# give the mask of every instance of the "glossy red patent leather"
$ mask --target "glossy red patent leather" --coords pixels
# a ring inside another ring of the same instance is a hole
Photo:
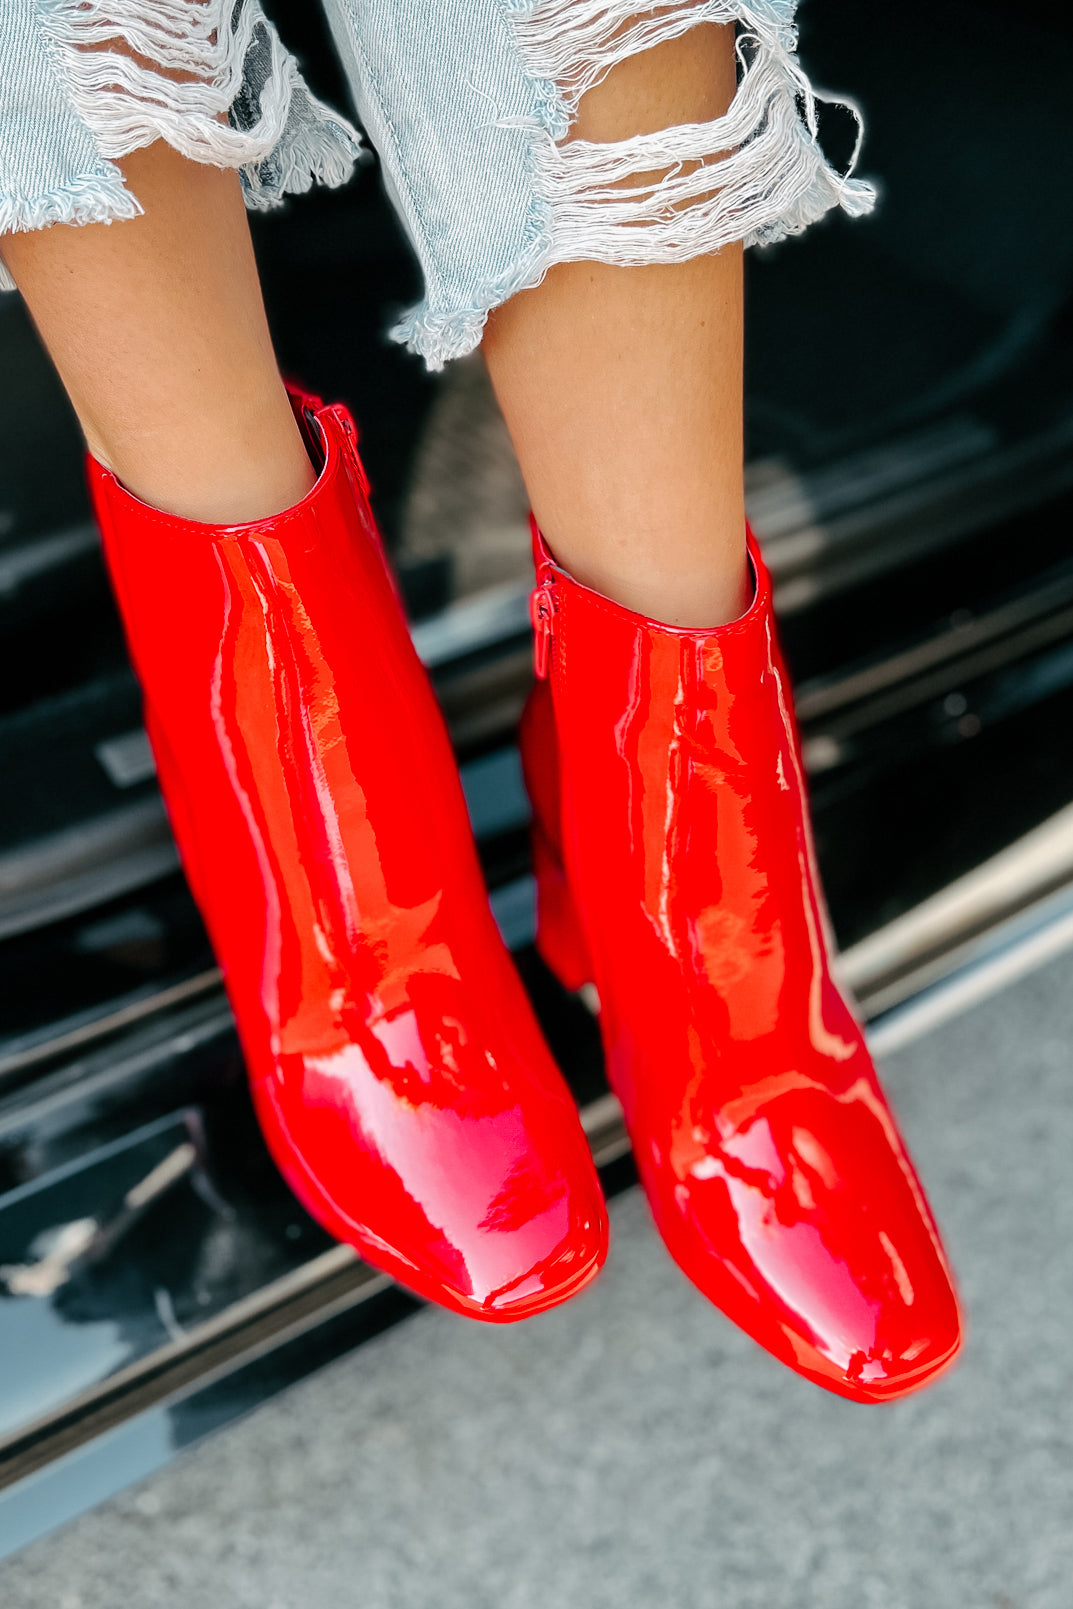
[[[182,859],[219,957],[239,1027],[259,1118],[275,1159],[294,1191],[324,1226],[419,1294],[477,1318],[516,1320],[564,1300],[593,1277],[606,1251],[606,1218],[598,1182],[573,1101],[552,1063],[490,914],[450,745],[396,599],[372,517],[347,412],[302,398],[307,423],[325,458],[316,487],[302,503],[277,517],[232,529],[193,524],[146,508],[92,460],[88,472],[132,654],[146,694],[147,722]]]
[[[960,1344],[959,1306],[937,1230],[856,1022],[830,976],[788,681],[776,646],[768,575],[750,536],[757,595],[743,619],[710,632],[677,630],[635,616],[569,579],[535,532],[538,584],[533,600],[538,662],[548,666],[550,685],[539,682],[523,723],[523,755],[535,809],[541,950],[571,987],[588,971],[597,988],[609,1078],[624,1107],[639,1171],[660,1231],[680,1267],[726,1314],[783,1362],[824,1387],[858,1401],[887,1401],[925,1384],[951,1362]]]

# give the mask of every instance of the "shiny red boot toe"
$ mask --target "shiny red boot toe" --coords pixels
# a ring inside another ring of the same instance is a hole
[[[888,1401],[928,1383],[952,1361],[962,1339],[958,1301],[938,1232],[859,1029],[831,977],[788,682],[776,644],[769,578],[750,536],[756,595],[744,618],[712,631],[677,630],[634,615],[572,581],[535,532],[538,579],[533,601],[539,680],[522,725],[523,758],[533,802],[540,950],[571,988],[586,974],[597,985],[608,1076],[623,1105],[639,1172],[661,1234],[681,1269],[727,1315],[788,1366],[828,1389],[860,1402]]]
[[[134,662],[146,695],[147,724],[183,861],[222,966],[245,1053],[258,1115],[275,1160],[298,1196],[325,1227],[419,1294],[474,1317],[507,1322],[553,1306],[589,1281],[605,1256],[607,1229],[600,1188],[572,1098],[551,1061],[490,913],[448,739],[394,593],[372,517],[349,414],[298,396],[294,405],[322,462],[316,486],[298,506],[277,516],[235,528],[200,525],[148,509],[91,459],[90,482]]]

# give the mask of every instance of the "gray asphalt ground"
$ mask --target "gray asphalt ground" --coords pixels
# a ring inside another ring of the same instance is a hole
[[[887,1409],[857,1407],[824,1394],[777,1366],[704,1303],[662,1253],[636,1192],[614,1203],[614,1251],[605,1277],[574,1305],[515,1329],[486,1329],[428,1309],[0,1569],[3,1609],[619,1609],[1069,1609],[1073,1602],[1073,1048],[1073,960],[1062,960],[900,1053],[885,1072],[957,1262],[973,1329],[960,1369],[926,1395]]]

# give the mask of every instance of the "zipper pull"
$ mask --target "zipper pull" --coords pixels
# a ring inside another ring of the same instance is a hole
[[[347,441],[349,449],[349,459],[361,492],[367,500],[370,496],[371,488],[367,473],[359,453],[359,433],[355,422],[348,408],[343,404],[335,404],[328,411],[333,414]]]
[[[554,634],[554,621],[559,605],[554,582],[549,575],[530,595],[530,612],[534,635],[534,665],[537,678],[543,680],[548,674],[552,638]]]

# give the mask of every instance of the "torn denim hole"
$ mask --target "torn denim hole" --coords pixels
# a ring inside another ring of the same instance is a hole
[[[393,82],[393,56],[379,62],[379,80],[362,67],[375,38],[376,6],[388,0],[329,0],[348,20],[340,35],[356,39],[348,69],[390,183],[410,200],[410,231],[425,273],[426,299],[409,310],[390,333],[436,369],[477,347],[490,312],[520,291],[536,287],[555,263],[590,259],[624,266],[680,262],[738,241],[766,245],[800,232],[836,206],[855,216],[869,212],[876,202],[875,186],[854,176],[857,151],[844,175],[827,162],[819,142],[818,105],[827,101],[845,105],[857,121],[859,150],[861,119],[852,101],[815,91],[797,58],[796,0],[582,0],[474,0],[459,29],[484,67],[436,107],[436,134],[442,140],[447,104],[466,140],[456,171],[425,163],[407,105],[390,96],[387,116],[380,116],[379,102]],[[619,62],[703,24],[734,26],[739,64],[738,89],[725,116],[605,144],[570,138],[580,102]],[[480,192],[472,152],[492,163]],[[460,75],[448,48],[444,70]]]
[[[257,0],[37,0],[41,21],[51,42],[54,63],[72,106],[93,134],[100,156],[112,161],[161,138],[191,160],[240,170],[247,205],[261,209],[277,204],[285,193],[308,190],[318,180],[335,186],[346,181],[361,150],[356,130],[312,96]]]
[[[654,7],[644,0],[507,0],[517,42],[532,84],[541,133],[533,141],[532,160],[535,195],[546,211],[549,246],[547,263],[586,259],[624,266],[679,262],[733,243],[767,244],[798,233],[836,205],[855,217],[871,210],[877,197],[874,186],[852,176],[861,142],[861,115],[852,101],[814,91],[796,56],[795,0],[693,0]],[[601,82],[619,62],[704,24],[736,26],[739,80],[736,96],[724,117],[602,144],[568,137],[582,96]],[[847,174],[838,174],[827,162],[819,145],[817,104],[823,101],[846,105],[858,122],[857,144]]]

